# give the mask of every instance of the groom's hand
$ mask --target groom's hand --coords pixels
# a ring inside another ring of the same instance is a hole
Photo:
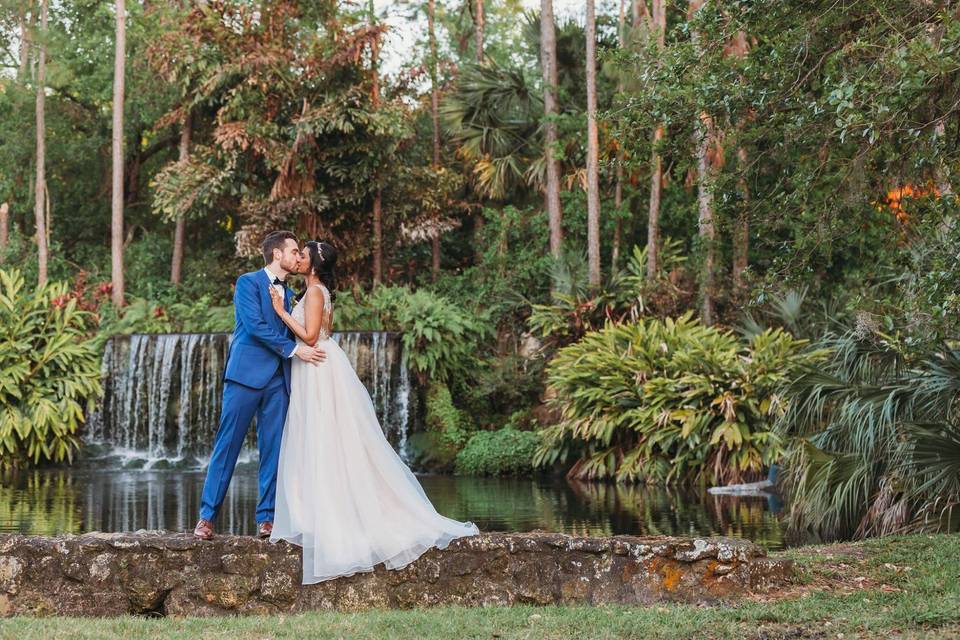
[[[302,360],[309,363],[316,364],[320,363],[326,360],[326,354],[324,350],[306,345],[300,344],[295,351],[295,355]]]

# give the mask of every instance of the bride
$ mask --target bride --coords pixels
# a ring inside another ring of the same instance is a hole
[[[275,311],[298,338],[298,344],[312,345],[321,340],[328,359],[317,365],[294,361],[292,365],[291,396],[280,450],[275,515],[270,542],[284,540],[302,546],[304,585],[371,570],[381,562],[389,569],[403,568],[432,547],[444,548],[455,538],[479,534],[475,524],[458,522],[438,514],[412,472],[403,463],[384,436],[368,394],[344,352],[330,339],[335,285],[336,251],[329,243],[307,242],[298,271],[306,277],[307,290],[290,314],[285,311],[281,297],[271,290]]]

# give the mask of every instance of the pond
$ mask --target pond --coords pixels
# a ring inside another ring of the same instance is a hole
[[[746,538],[774,551],[785,545],[782,523],[778,517],[779,503],[776,498],[714,496],[697,491],[590,483],[569,482],[561,478],[484,478],[420,475],[421,484],[440,513],[456,519],[473,521],[484,531],[524,532],[537,529],[581,535],[721,535]],[[37,470],[11,475],[0,485],[0,531],[39,534],[128,531],[142,529],[191,530],[196,520],[204,474],[201,470],[114,469],[94,466]],[[253,535],[257,484],[255,463],[239,464],[218,521],[219,532]]]

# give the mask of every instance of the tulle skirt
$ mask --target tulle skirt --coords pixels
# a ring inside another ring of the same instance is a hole
[[[304,585],[371,570],[382,562],[389,570],[405,567],[432,547],[444,548],[456,538],[478,534],[475,524],[455,521],[438,514],[414,475],[394,451],[381,430],[371,399],[344,352],[332,339],[321,343],[328,358],[318,366],[293,360],[290,403],[282,439],[277,481],[276,506],[271,542],[285,540],[302,547]]]

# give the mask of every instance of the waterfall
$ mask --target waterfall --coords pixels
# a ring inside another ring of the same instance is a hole
[[[218,425],[223,387],[222,376],[231,339],[230,334],[138,334],[113,336],[106,342],[101,366],[104,394],[97,409],[89,418],[85,437],[96,457],[116,466],[151,468],[203,466],[210,452]],[[399,333],[365,332],[334,332],[333,337],[345,352],[369,392],[385,435],[401,456],[407,461],[407,437],[417,421],[410,407],[416,404]],[[255,429],[250,429],[242,460],[256,456]]]

